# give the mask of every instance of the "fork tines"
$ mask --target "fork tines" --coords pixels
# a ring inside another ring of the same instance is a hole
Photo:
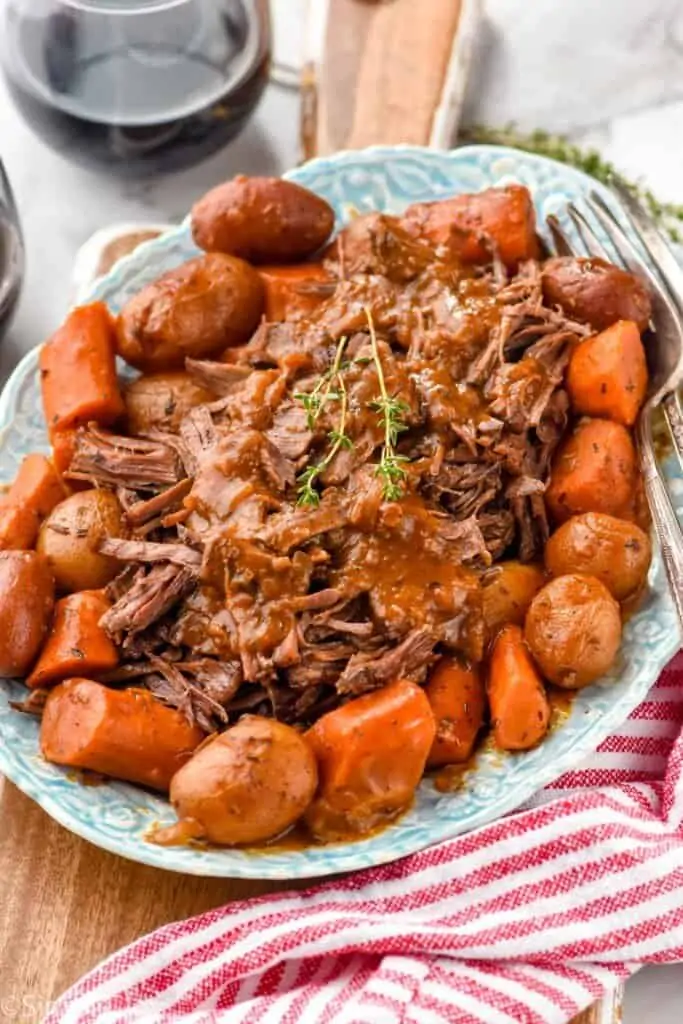
[[[587,212],[573,202],[568,203],[566,212],[579,242],[575,244],[554,215],[546,218],[558,255],[590,256],[598,257],[623,267],[640,277],[648,287],[652,303],[652,331],[647,334],[646,347],[650,372],[650,384],[647,400],[638,420],[637,431],[641,470],[654,524],[660,543],[665,566],[682,626],[683,622],[683,536],[655,450],[652,427],[653,413],[661,405],[670,431],[674,449],[683,469],[683,414],[677,390],[683,381],[683,271],[671,249],[644,208],[623,183],[615,180],[614,189],[621,203],[608,202],[600,192],[594,190],[581,201]]]

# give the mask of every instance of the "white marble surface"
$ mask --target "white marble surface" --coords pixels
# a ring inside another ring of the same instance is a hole
[[[545,127],[595,145],[629,175],[641,176],[663,197],[683,201],[683,0],[484,0],[486,20],[474,63],[465,114],[467,120],[500,124],[514,120],[523,128]],[[298,105],[295,95],[271,86],[252,123],[234,145],[196,170],[141,186],[125,185],[80,169],[47,149],[16,116],[0,84],[0,151],[16,191],[28,247],[28,273],[17,317],[0,350],[0,375],[3,379],[21,354],[43,339],[58,322],[69,301],[70,272],[77,249],[94,230],[112,221],[154,221],[181,218],[195,196],[212,184],[237,172],[280,172],[295,163],[298,153]],[[628,984],[624,1024],[679,1024],[683,1016],[683,965],[646,969]],[[294,64],[300,59],[303,34],[300,19],[307,0],[276,0],[278,58]]]

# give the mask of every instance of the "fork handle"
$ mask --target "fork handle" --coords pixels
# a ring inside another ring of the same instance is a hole
[[[683,412],[677,390],[664,397],[662,404],[665,416],[670,432],[677,457],[682,469],[683,467]]]
[[[646,455],[642,461],[643,480],[656,533],[659,540],[666,572],[682,629],[683,629],[683,534],[666,485],[654,460]]]

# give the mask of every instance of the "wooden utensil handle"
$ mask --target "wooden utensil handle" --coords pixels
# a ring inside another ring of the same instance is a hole
[[[409,143],[444,148],[450,144],[459,116],[467,74],[472,41],[479,14],[479,0],[383,0],[314,0],[315,18],[320,20],[311,47],[309,73],[304,84],[304,148],[306,157],[375,144]]]

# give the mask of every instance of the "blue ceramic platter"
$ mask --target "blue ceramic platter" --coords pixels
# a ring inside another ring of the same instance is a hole
[[[649,597],[627,625],[617,666],[609,677],[578,694],[567,717],[538,749],[511,757],[484,750],[456,793],[438,794],[429,780],[423,782],[413,809],[391,827],[365,841],[295,850],[250,851],[159,847],[144,841],[151,824],[174,820],[167,801],[120,782],[85,787],[66,772],[41,760],[36,720],[10,710],[8,701],[21,698],[25,691],[19,683],[6,681],[0,685],[0,770],[64,826],[98,846],[136,861],[196,875],[287,879],[344,872],[390,861],[489,822],[520,806],[538,790],[577,764],[623,721],[644,696],[679,645],[678,626],[658,554],[651,569]],[[333,206],[342,225],[354,210],[400,212],[409,204],[518,180],[528,186],[534,197],[541,225],[549,212],[560,212],[567,200],[576,199],[597,183],[582,174],[552,161],[508,149],[481,146],[445,153],[410,147],[375,148],[312,161],[286,176],[325,197]],[[0,480],[11,480],[23,455],[47,447],[34,349],[18,366],[0,398]],[[92,290],[87,301],[102,299],[116,312],[143,285],[196,254],[187,223],[142,246],[121,261]],[[683,479],[672,477],[676,503],[683,506]]]

